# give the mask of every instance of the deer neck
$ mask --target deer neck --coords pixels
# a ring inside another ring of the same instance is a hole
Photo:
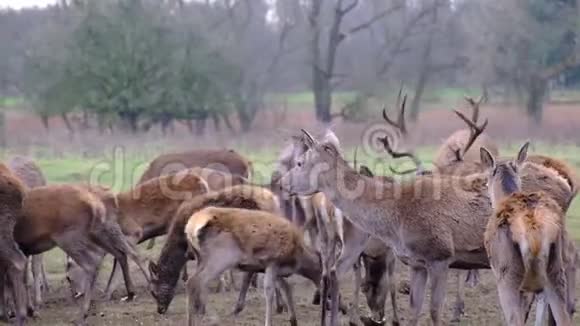
[[[395,198],[393,192],[395,188],[395,182],[383,181],[379,181],[359,174],[345,163],[339,159],[335,166],[330,169],[326,172],[321,174],[321,190],[337,208],[339,208],[352,223],[362,230],[374,236],[381,238],[390,238],[397,237],[396,233],[399,227],[399,223]]]
[[[165,283],[175,287],[179,279],[180,273],[187,261],[186,252],[187,254],[187,244],[184,234],[182,237],[175,234],[171,234],[168,238],[160,254],[158,263],[159,269],[159,279]]]

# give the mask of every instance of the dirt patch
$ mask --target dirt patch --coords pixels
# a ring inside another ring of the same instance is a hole
[[[185,321],[186,301],[183,284],[180,280],[177,295],[166,315],[157,315],[155,302],[143,285],[139,290],[135,302],[121,302],[117,299],[111,302],[97,301],[92,314],[88,321],[90,325],[182,325]],[[210,293],[207,302],[207,314],[201,325],[233,325],[246,326],[263,325],[265,306],[261,290],[251,290],[248,295],[247,305],[244,311],[237,317],[230,317],[238,292]],[[465,316],[459,325],[504,325],[502,314],[498,302],[494,279],[490,271],[483,271],[480,284],[474,288],[466,288]],[[68,325],[77,316],[78,308],[69,298],[69,290],[60,283],[54,285],[44,308],[40,310],[40,317],[29,325]],[[308,326],[318,325],[319,315],[319,307],[310,304],[314,288],[310,282],[294,276],[291,281],[294,287],[299,325]],[[450,324],[456,292],[456,273],[452,272],[449,277],[447,298],[444,308],[443,325]],[[409,320],[409,296],[398,292],[397,297],[401,321],[404,326]],[[347,275],[342,280],[342,296],[350,303],[353,297],[352,275]],[[429,325],[429,298],[425,299],[420,325]],[[288,325],[289,318],[287,312],[275,316],[274,325]],[[399,280],[408,280],[407,268],[399,264],[397,276]],[[360,313],[366,313],[366,304],[361,294],[360,301]],[[392,314],[390,301],[387,301],[387,318],[391,318]],[[348,325],[348,317],[342,316],[340,325]],[[580,325],[580,318],[577,313],[573,324]],[[137,284],[144,284],[143,279],[138,279]],[[123,295],[125,291],[119,290],[118,294]],[[241,281],[239,273],[236,280]],[[533,324],[533,320],[527,324]]]

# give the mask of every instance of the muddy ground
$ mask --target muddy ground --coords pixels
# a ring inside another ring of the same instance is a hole
[[[125,293],[121,288],[117,292],[117,299],[110,302],[103,301],[101,292],[88,321],[90,325],[183,325],[185,321],[185,309],[186,301],[183,283],[179,282],[177,295],[166,315],[159,315],[156,311],[156,304],[144,285],[144,280],[134,267],[133,272],[140,286],[136,300],[132,302],[121,302],[120,297]],[[242,326],[263,325],[265,306],[261,290],[251,290],[248,296],[246,309],[237,317],[230,317],[238,292],[210,293],[207,302],[207,315],[204,319],[202,325],[238,325]],[[461,322],[454,325],[504,325],[499,308],[494,279],[490,271],[483,271],[481,282],[476,288],[466,288],[466,314]],[[45,305],[40,311],[40,316],[29,324],[33,325],[68,325],[77,316],[78,308],[70,298],[70,292],[62,278],[56,278],[52,274],[51,279],[52,288]],[[294,276],[290,281],[294,286],[294,294],[297,307],[298,321],[299,325],[309,326],[318,325],[319,308],[310,304],[314,288],[310,282]],[[449,290],[444,310],[444,325],[450,324],[456,292],[455,273],[451,273],[448,285]],[[398,292],[397,297],[401,321],[404,326],[409,319],[409,296]],[[352,275],[346,275],[342,280],[342,292],[347,301],[351,303],[353,286]],[[428,297],[424,305],[420,325],[429,325]],[[275,316],[274,325],[289,325],[287,312]],[[404,266],[398,265],[398,282],[408,280],[408,275]],[[361,313],[366,313],[366,304],[361,294],[360,301]],[[392,315],[391,302],[387,301],[387,317],[389,321]],[[101,271],[99,288],[103,287],[106,271]],[[341,320],[341,325],[348,325],[348,319],[345,315]],[[580,325],[580,318],[577,314],[574,320],[574,325]],[[237,273],[237,283],[242,279]],[[190,272],[195,267],[191,265]]]

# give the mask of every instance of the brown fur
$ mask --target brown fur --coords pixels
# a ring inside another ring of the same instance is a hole
[[[445,167],[457,161],[457,151],[461,151],[462,151],[468,141],[470,134],[470,129],[462,129],[454,132],[447,138],[439,148],[435,156],[434,163],[435,167]],[[485,134],[481,134],[475,141],[468,151],[464,154],[461,152],[462,156],[462,161],[469,162],[479,162],[479,148],[483,147],[487,149],[495,156],[497,156],[499,152],[498,147],[491,137]]]
[[[26,263],[26,258],[21,250],[18,246],[14,234],[14,230],[16,226],[22,219],[22,203],[26,188],[20,179],[4,164],[0,162],[0,223],[2,226],[0,229],[0,283],[4,284],[8,279],[12,285],[14,303],[16,318],[16,324],[23,325],[26,317],[26,306],[27,298],[24,280],[24,271]],[[4,293],[0,293],[1,300],[0,305],[6,308]]]
[[[207,239],[215,236],[220,233],[229,233],[233,238],[248,260],[242,260],[241,265],[267,265],[275,261],[282,265],[294,264],[297,256],[302,255],[305,248],[302,236],[297,228],[287,220],[267,212],[232,208],[208,207],[192,215],[185,227],[185,233],[188,240],[199,253],[206,244]],[[204,250],[211,250],[211,248],[204,248]]]
[[[265,326],[272,326],[273,305],[276,282],[280,282],[288,303],[291,316],[291,325],[297,325],[295,309],[290,288],[286,281],[282,278],[297,273],[310,279],[317,284],[320,274],[319,260],[315,253],[306,246],[301,231],[289,221],[281,216],[262,211],[233,208],[207,207],[192,215],[185,228],[186,236],[200,263],[195,275],[187,281],[188,297],[188,324],[192,326],[196,324],[195,315],[204,305],[204,291],[208,281],[218,277],[226,270],[235,266],[256,271],[265,270],[266,316]]]
[[[199,195],[208,192],[209,188],[208,183],[198,175],[188,171],[182,171],[175,174],[154,178],[136,186],[130,190],[117,195],[117,199],[119,207],[119,221],[124,233],[139,242],[165,233],[170,222],[181,203],[187,200],[194,198]]]
[[[152,292],[158,304],[158,312],[165,312],[173,299],[175,287],[179,278],[179,274],[186,262],[187,243],[184,231],[185,226],[192,214],[208,206],[241,208],[253,210],[260,210],[276,214],[279,214],[279,203],[275,195],[267,189],[249,185],[239,185],[218,191],[214,191],[185,202],[180,206],[169,228],[168,236],[160,255],[157,264],[150,264],[152,279]]]
[[[144,270],[134,249],[125,239],[115,217],[106,215],[113,213],[107,209],[99,197],[115,198],[112,194],[105,196],[105,190],[99,187],[90,192],[87,186],[61,185],[51,185],[33,189],[28,192],[23,202],[23,215],[17,224],[14,230],[15,237],[23,251],[27,254],[38,254],[58,246],[78,264],[82,267],[89,280],[84,286],[83,292],[85,295],[81,309],[81,321],[86,318],[89,307],[96,274],[101,262],[104,252],[110,253],[120,260],[130,300],[134,295],[134,291],[128,268],[127,256],[129,256]]]
[[[46,185],[46,179],[40,167],[30,158],[22,156],[13,156],[8,164],[10,168],[14,173],[25,185],[28,189]],[[35,308],[38,308],[42,303],[42,298],[43,292],[48,292],[48,283],[42,258],[42,255],[35,255],[29,259],[33,277],[33,296]]]
[[[248,179],[251,177],[252,170],[252,166],[251,162],[233,150],[208,150],[202,149],[184,152],[164,154],[159,156],[152,161],[147,169],[142,176],[138,183],[142,183],[146,181],[164,174],[174,173],[187,168],[195,167],[210,168],[232,174],[241,176]]]

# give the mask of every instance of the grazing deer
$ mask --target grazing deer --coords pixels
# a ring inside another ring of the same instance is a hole
[[[355,226],[384,242],[392,248],[401,261],[411,266],[412,282],[411,305],[413,315],[411,325],[417,325],[424,297],[425,283],[430,275],[432,288],[431,305],[431,319],[435,325],[441,325],[440,311],[445,298],[447,274],[450,268],[469,269],[490,268],[483,246],[483,233],[491,208],[487,192],[485,175],[477,175],[461,178],[440,176],[436,177],[418,177],[412,180],[381,182],[362,176],[352,169],[333,146],[319,143],[305,131],[309,149],[297,163],[281,180],[282,185],[288,192],[309,195],[321,190]],[[330,271],[330,284],[336,284],[336,272]],[[314,184],[308,181],[316,175],[318,182]]]
[[[213,191],[185,202],[180,206],[170,225],[167,238],[157,262],[150,262],[149,267],[151,275],[151,293],[158,305],[157,311],[162,315],[166,312],[173,298],[180,272],[187,262],[187,242],[184,231],[186,223],[191,215],[207,206],[228,207],[260,210],[276,214],[280,212],[279,202],[275,195],[267,189],[249,185],[239,185],[217,191]],[[243,307],[243,300],[252,275],[245,275],[238,302],[234,313],[239,313]]]
[[[9,167],[28,189],[46,185],[46,180],[40,168],[34,161],[29,158],[21,156],[13,156],[8,164]],[[48,292],[48,283],[42,257],[42,255],[34,255],[29,259],[33,277],[33,302],[35,307],[39,307],[42,303],[42,294]]]
[[[243,178],[215,170],[200,168],[194,168],[151,179],[128,190],[116,195],[118,221],[124,234],[128,237],[130,242],[138,244],[158,236],[166,234],[173,218],[179,207],[182,203],[199,195],[207,193],[211,189],[220,189],[243,182]],[[120,274],[115,260],[106,290],[106,297],[110,300],[118,284]],[[75,271],[79,267],[72,263],[67,265],[67,274],[73,289],[77,292],[78,284],[82,284],[84,280],[79,278],[79,273]]]
[[[16,325],[24,325],[27,311],[27,303],[26,286],[24,280],[24,273],[27,262],[26,257],[17,244],[14,233],[15,226],[19,223],[22,218],[22,204],[25,191],[25,186],[20,180],[5,164],[0,163],[0,222],[2,226],[0,234],[0,308],[6,309],[6,305],[4,292],[7,284],[10,283],[15,310]],[[8,319],[8,311],[3,311],[5,319]]]
[[[51,185],[32,189],[28,191],[23,202],[22,216],[14,228],[14,236],[24,254],[29,255],[39,254],[58,246],[80,266],[88,277],[89,282],[85,282],[83,290],[84,296],[81,306],[81,314],[78,321],[84,323],[88,313],[94,285],[104,252],[112,254],[120,263],[125,280],[129,300],[133,298],[135,294],[129,271],[127,256],[136,262],[148,281],[148,277],[134,248],[125,238],[115,216],[116,197],[112,194],[106,194],[105,190],[101,189],[88,190],[86,186],[62,185]]]
[[[207,168],[224,172],[236,176],[240,176],[250,180],[252,175],[252,163],[234,150],[217,149],[213,150],[202,149],[176,153],[162,154],[151,161],[148,167],[141,177],[138,183],[139,184],[151,179],[167,174],[171,174],[183,170],[195,167],[200,168]],[[148,244],[147,249],[153,248],[155,241],[153,237]]]
[[[251,162],[232,149],[228,150],[222,149],[214,150],[201,149],[176,153],[164,154],[157,157],[151,162],[146,170],[143,174],[138,183],[139,184],[156,177],[166,174],[174,173],[186,169],[194,167],[209,168],[234,175],[238,175],[251,180],[252,166]]]
[[[496,162],[494,157],[485,148],[481,148],[481,161],[489,172],[489,193],[494,211],[488,222],[485,233],[485,247],[489,257],[492,270],[496,278],[500,302],[506,321],[510,325],[524,325],[523,296],[525,292],[534,293],[543,292],[558,326],[572,325],[570,315],[567,309],[563,254],[566,249],[564,213],[561,206],[550,196],[542,192],[523,192],[519,172],[526,161],[528,142],[520,150],[515,160],[502,161]]]
[[[291,288],[284,278],[297,273],[317,283],[320,276],[320,262],[317,254],[305,244],[302,233],[294,224],[278,215],[263,211],[217,207],[207,207],[192,215],[185,227],[185,232],[189,246],[199,264],[195,273],[187,282],[188,306],[188,325],[192,326],[196,325],[197,314],[204,305],[205,288],[208,282],[218,277],[226,270],[235,267],[257,271],[265,270],[264,285],[266,304],[265,326],[272,326],[273,307],[276,283],[280,285],[286,297],[291,315],[290,325],[295,326],[297,323]]]

